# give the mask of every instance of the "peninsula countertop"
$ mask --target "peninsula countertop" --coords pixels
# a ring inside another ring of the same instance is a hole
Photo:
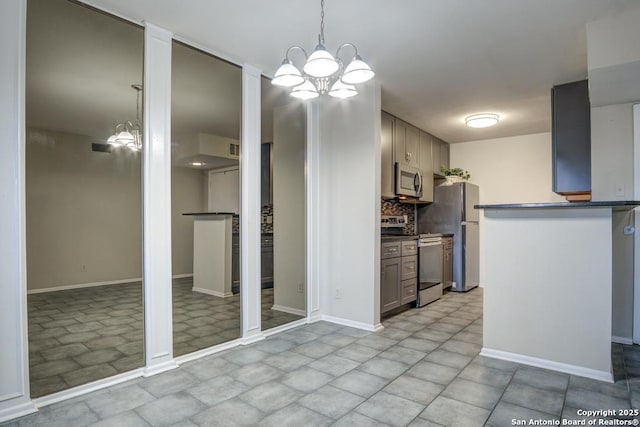
[[[556,209],[579,208],[612,208],[616,210],[630,210],[640,205],[640,201],[628,200],[617,200],[615,201],[602,201],[580,202],[560,202],[538,203],[524,203],[502,204],[483,204],[475,205],[474,208],[479,209]]]

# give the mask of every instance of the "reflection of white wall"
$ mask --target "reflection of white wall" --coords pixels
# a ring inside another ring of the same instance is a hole
[[[30,130],[27,141],[26,160],[27,247],[28,289],[33,290],[111,281],[139,279],[142,275],[141,155],[125,151],[111,154],[91,151],[91,138],[66,133]],[[201,171],[186,169],[173,169],[173,242],[174,274],[192,273],[193,234],[192,219],[180,216],[183,211],[203,210]]]
[[[208,177],[208,212],[214,212],[239,213],[240,186],[239,167],[229,167],[209,171]]]
[[[305,277],[306,269],[305,258],[305,147],[306,141],[305,110],[302,104],[296,103],[274,109],[273,180],[273,206],[274,296],[274,308],[303,315],[305,311]]]
[[[204,178],[205,173],[199,170],[181,167],[172,167],[171,175],[172,187],[171,195],[172,213],[172,275],[189,274],[193,272],[193,217],[181,215],[186,212],[202,212],[204,208],[203,192],[206,188]]]

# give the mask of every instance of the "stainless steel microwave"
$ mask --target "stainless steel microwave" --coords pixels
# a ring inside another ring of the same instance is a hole
[[[417,197],[418,198],[422,196],[423,184],[423,173],[417,168],[400,164],[399,162],[395,162],[395,191],[396,195],[401,196]]]

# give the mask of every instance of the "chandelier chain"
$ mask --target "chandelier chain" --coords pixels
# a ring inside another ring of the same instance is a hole
[[[320,36],[320,44],[324,45],[325,41],[324,36],[324,0],[321,0],[321,17]]]

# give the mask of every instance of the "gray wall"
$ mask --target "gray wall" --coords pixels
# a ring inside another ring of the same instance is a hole
[[[92,138],[66,133],[29,129],[27,137],[26,163],[27,253],[27,275],[28,289],[33,290],[140,278],[142,273],[141,155],[125,151],[110,154],[91,151]],[[176,171],[174,194],[176,208],[201,209],[203,204],[203,184],[200,171],[185,170]],[[174,274],[190,273],[192,262],[192,223],[174,213],[173,251],[174,257]]]

